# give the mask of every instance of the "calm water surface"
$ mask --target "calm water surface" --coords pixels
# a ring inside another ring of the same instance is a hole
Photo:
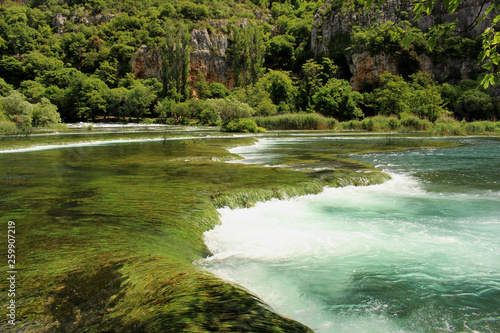
[[[404,152],[368,154],[348,157],[373,164],[391,174],[394,179],[382,185],[363,187],[329,188],[319,195],[302,197],[288,201],[275,201],[258,204],[255,208],[238,210],[220,209],[222,224],[205,234],[207,244],[214,255],[199,262],[202,267],[225,279],[241,284],[259,296],[279,313],[302,322],[319,332],[500,332],[500,140],[492,138],[458,139],[465,145],[454,148],[413,150]],[[262,139],[255,146],[238,148],[233,151],[247,158],[244,162],[265,165],[281,165],[290,153],[306,159],[308,150],[328,152],[328,148],[337,145],[342,140],[353,144],[382,139],[366,138],[361,139],[300,137]]]

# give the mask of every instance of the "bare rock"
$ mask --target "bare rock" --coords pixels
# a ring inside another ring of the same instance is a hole
[[[66,21],[66,19],[61,12],[58,12],[52,21],[52,26],[57,30],[55,31],[59,34],[63,33],[63,29]]]

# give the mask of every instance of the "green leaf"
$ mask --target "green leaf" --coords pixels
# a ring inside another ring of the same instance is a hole
[[[423,5],[422,3],[418,3],[413,10],[413,13],[416,15],[421,13],[422,11]]]
[[[490,7],[489,6],[487,10],[486,10],[484,15],[487,16],[495,7],[495,6],[493,3]]]
[[[485,60],[486,56],[486,50],[484,50],[479,54],[478,58],[479,62],[481,62]]]
[[[406,36],[405,36],[401,42],[404,48],[408,48],[414,40],[414,38],[412,36],[408,35]]]
[[[494,65],[490,62],[489,62],[485,64],[481,67],[487,70],[490,70],[492,67]]]
[[[480,83],[484,88],[488,88],[490,84],[491,78],[494,75],[490,74],[485,74],[482,79]]]
[[[436,38],[437,40],[436,36],[431,36],[428,40],[428,45],[430,49],[430,50],[434,49],[434,48],[436,44]]]
[[[367,0],[367,2],[365,4],[364,8],[368,10],[370,9],[372,5],[374,0]]]

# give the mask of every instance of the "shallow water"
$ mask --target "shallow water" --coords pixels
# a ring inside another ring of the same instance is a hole
[[[320,332],[500,332],[500,156],[500,140],[486,138],[461,139],[463,146],[443,149],[425,149],[402,152],[369,154],[349,157],[376,165],[392,175],[393,179],[385,184],[367,187],[326,188],[322,194],[289,200],[262,203],[253,208],[236,210],[220,209],[222,224],[205,234],[205,240],[213,256],[199,262],[202,267],[225,279],[238,283],[252,291],[281,314],[300,321]],[[282,164],[290,153],[301,150],[304,160],[308,146],[327,151],[333,139],[321,138],[265,139],[253,147],[242,147],[233,151],[247,158],[246,162],[267,165]]]

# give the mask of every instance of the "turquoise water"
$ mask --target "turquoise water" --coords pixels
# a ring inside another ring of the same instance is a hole
[[[319,195],[302,197],[287,201],[274,201],[258,204],[255,208],[237,210],[221,209],[221,225],[205,234],[205,240],[213,256],[199,262],[202,267],[225,279],[235,282],[249,289],[282,315],[301,321],[318,332],[500,332],[500,140],[491,138],[469,138],[460,140],[464,145],[456,148],[414,150],[403,152],[370,154],[348,157],[376,165],[392,175],[393,179],[382,185],[365,187],[328,188]],[[291,151],[306,151],[313,145],[326,151],[333,138],[311,138],[263,139],[256,146],[239,148],[234,151],[247,158],[244,162],[271,165],[281,164]],[[355,140],[377,140],[372,137]]]

